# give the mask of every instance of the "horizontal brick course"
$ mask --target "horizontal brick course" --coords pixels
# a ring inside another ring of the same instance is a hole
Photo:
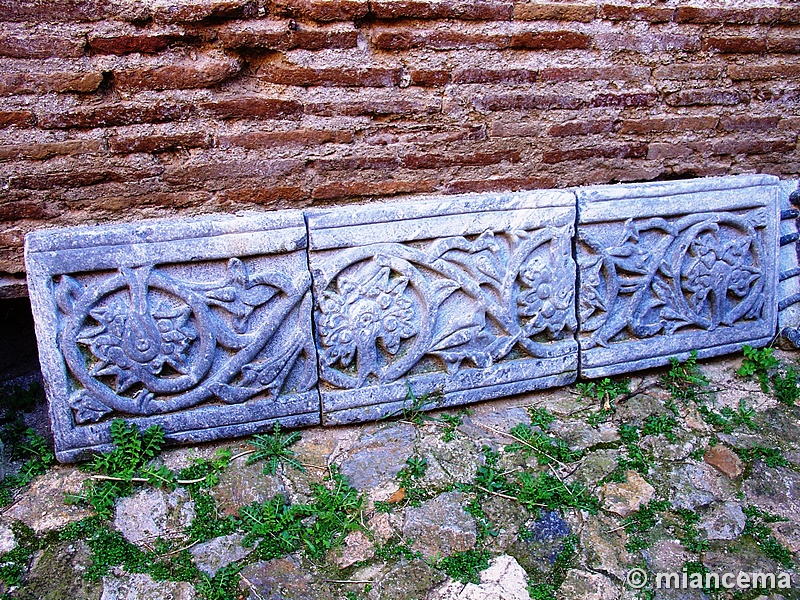
[[[219,54],[212,55],[199,55],[196,59],[180,58],[174,61],[159,60],[153,63],[145,62],[114,70],[114,82],[116,86],[125,91],[180,89],[188,89],[212,87],[236,75],[241,67],[241,60]]]
[[[235,210],[249,207],[286,208],[425,193],[460,193],[578,185],[640,179],[759,172],[797,173],[800,157],[796,146],[800,109],[800,7],[792,3],[632,2],[620,0],[199,0],[156,2],[142,0],[0,0],[0,150],[3,221],[0,225],[0,277],[5,268],[22,269],[20,244],[1,235],[5,228],[25,231],[52,224]]]
[[[231,22],[214,30],[223,47],[236,49],[243,48],[285,50],[297,48],[316,50],[328,48],[356,48],[358,35],[356,28],[349,24],[338,24],[331,26],[311,26],[303,24],[292,28],[289,20],[244,21]]]
[[[450,0],[373,0],[370,4],[370,13],[379,19],[413,18],[428,19],[453,18],[471,20],[510,20],[514,11],[513,3],[507,0],[479,0],[475,1],[463,0],[454,1]]]
[[[401,69],[373,68],[344,68],[338,67],[319,69],[277,65],[268,65],[258,69],[257,78],[265,82],[295,86],[335,86],[358,87],[391,87],[399,85],[402,73]]]
[[[44,129],[93,128],[127,125],[138,123],[155,123],[179,120],[185,118],[194,112],[194,107],[192,103],[160,100],[152,103],[121,102],[94,106],[78,107],[62,111],[43,112],[38,115],[38,125]]]
[[[593,20],[596,14],[596,8],[594,4],[588,3],[584,4],[580,3],[524,2],[517,2],[514,7],[514,19],[519,20],[545,20],[589,22]]]
[[[14,95],[58,93],[68,93],[72,92],[83,93],[95,91],[103,81],[103,73],[98,71],[85,72],[76,67],[74,70],[64,71],[36,72],[0,72],[0,95],[5,96]]]
[[[542,159],[543,163],[552,164],[568,161],[584,160],[596,158],[640,158],[646,156],[647,152],[647,144],[621,144],[617,145],[609,144],[605,144],[597,147],[588,147],[563,150],[549,150],[544,152]]]

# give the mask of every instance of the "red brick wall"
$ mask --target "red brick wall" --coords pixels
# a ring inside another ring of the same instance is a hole
[[[800,170],[796,141],[800,122],[800,4],[794,1],[676,1],[333,0],[0,0],[0,69],[0,276],[21,273],[23,233],[38,227],[253,208],[273,209],[350,202],[408,194],[503,190],[762,171],[790,178]]]

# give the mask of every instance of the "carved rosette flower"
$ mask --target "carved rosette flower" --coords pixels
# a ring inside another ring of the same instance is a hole
[[[546,330],[552,335],[560,333],[567,325],[571,316],[573,291],[572,275],[563,264],[552,265],[540,257],[531,260],[520,269],[519,279],[525,286],[518,296],[518,315],[529,318],[524,330],[529,337]]]
[[[192,311],[187,307],[172,307],[162,302],[150,313],[140,314],[132,310],[117,297],[107,305],[90,310],[90,314],[99,325],[83,332],[77,341],[89,347],[91,352],[98,360],[89,372],[93,377],[116,376],[116,392],[124,392],[136,383],[142,382],[145,374],[159,375],[166,364],[182,375],[187,372],[186,358],[189,346],[197,334],[188,322]]]
[[[747,264],[751,242],[748,238],[738,239],[723,243],[712,232],[705,232],[692,241],[690,248],[690,259],[685,277],[684,289],[690,293],[689,304],[694,311],[700,313],[713,303],[713,311],[718,314],[718,318],[722,318],[728,291],[740,298],[745,297],[749,292],[753,283],[760,277],[760,271],[752,265]]]
[[[390,268],[384,267],[376,273],[361,280],[345,276],[340,277],[337,283],[338,291],[326,291],[320,302],[321,313],[318,320],[319,331],[324,349],[323,358],[328,367],[338,363],[343,367],[348,367],[356,356],[359,384],[371,374],[379,375],[378,340],[389,355],[396,355],[400,348],[402,339],[410,338],[418,333],[418,327],[414,320],[414,312],[411,299],[406,296],[408,277],[390,277]]]

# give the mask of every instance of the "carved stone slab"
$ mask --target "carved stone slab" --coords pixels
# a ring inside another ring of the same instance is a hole
[[[800,190],[798,190],[798,180],[781,181],[781,195],[780,206],[781,210],[778,299],[778,329],[783,339],[787,341],[796,348],[800,347],[800,223]]]
[[[311,331],[311,296],[306,254],[306,233],[302,212],[289,211],[236,217],[212,217],[175,221],[146,221],[135,224],[40,231],[26,237],[26,262],[40,354],[59,461],[78,460],[92,450],[104,450],[108,444],[110,423],[115,418],[124,418],[142,426],[163,425],[169,440],[194,442],[254,433],[268,428],[277,420],[290,426],[320,423],[316,357]]]
[[[423,408],[462,404],[574,381],[577,367],[576,320],[574,309],[575,266],[571,251],[575,214],[574,194],[564,191],[446,197],[406,204],[394,203],[307,212],[310,262],[315,299],[315,333],[320,365],[320,386],[325,424],[368,420],[394,414],[410,407],[411,397],[428,400]]]
[[[779,179],[759,175],[630,185],[599,186],[577,190],[579,217],[577,247],[580,286],[579,301],[581,376],[593,378],[666,364],[670,356],[686,356],[694,349],[701,358],[738,350],[742,344],[763,345],[773,339],[776,323]]]

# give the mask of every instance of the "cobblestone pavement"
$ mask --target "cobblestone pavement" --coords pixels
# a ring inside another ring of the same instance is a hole
[[[413,410],[436,398],[421,399],[402,415],[372,424],[288,432],[227,443],[167,449],[117,479],[97,478],[119,470],[55,465],[12,494],[0,524],[1,575],[8,598],[63,599],[381,599],[458,600],[692,598],[797,598],[800,579],[794,564],[800,557],[800,417],[793,369],[798,354],[775,350],[776,363],[760,352],[746,362],[755,372],[751,379],[735,375],[744,358],[732,357],[633,376],[535,393],[443,412]],[[766,574],[755,583],[773,582],[775,590],[751,589],[754,573]],[[25,418],[35,423],[39,408]]]

